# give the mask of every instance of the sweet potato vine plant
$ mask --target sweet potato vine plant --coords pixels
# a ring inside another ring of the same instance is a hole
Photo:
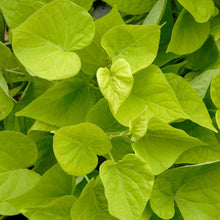
[[[219,0],[107,0],[99,1],[83,0],[0,0],[0,171],[0,214],[2,219],[21,214],[31,220],[153,220],[158,219],[215,220],[220,219],[220,136],[220,5]]]

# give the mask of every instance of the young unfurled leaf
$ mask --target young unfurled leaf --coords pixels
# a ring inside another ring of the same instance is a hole
[[[130,121],[129,126],[129,133],[137,140],[145,136],[145,135],[147,131],[149,120],[153,117],[153,113],[149,111],[148,107],[146,106],[143,112],[139,115]]]
[[[178,1],[188,12],[192,14],[192,15],[196,21],[196,22],[203,23],[208,21],[213,14],[214,16],[215,10],[215,6],[213,0],[178,0]]]
[[[94,170],[98,163],[97,155],[103,155],[107,153],[111,150],[111,143],[109,137],[104,133],[102,129],[95,125],[90,123],[83,123],[76,125],[62,128],[55,132],[53,148],[56,157],[63,170],[69,174],[77,176],[82,176],[91,172]]]
[[[187,11],[183,10],[179,15],[172,31],[172,35],[166,52],[170,52],[182,55],[191,53],[199,49],[206,40],[208,37],[210,30],[210,26],[208,22],[204,23],[197,23],[192,16]]]
[[[86,10],[67,0],[56,0],[46,5],[40,9],[21,25],[12,31],[13,35],[13,49],[18,59],[26,68],[30,72],[42,78],[53,80],[63,79],[71,77],[77,74],[81,67],[80,57],[73,51],[78,50],[87,46],[90,44],[94,36],[94,23],[91,17]],[[49,32],[53,34],[48,34]]]
[[[111,69],[106,68],[102,68],[98,69],[97,74],[97,80],[101,91],[104,96],[108,101],[115,114],[122,103],[123,103],[130,93],[132,89],[133,85],[133,77],[130,68],[129,64],[123,59],[119,59],[112,64]]]
[[[117,163],[113,161],[107,161],[102,164],[100,168],[100,176],[104,186],[106,196],[108,201],[109,211],[112,215],[120,219],[135,220],[140,219],[150,195],[154,181],[154,177],[151,172],[146,162],[137,156],[133,154],[127,154],[122,160]]]
[[[129,63],[131,68],[131,72],[134,73],[148,66],[153,62],[156,57],[160,39],[160,25],[120,25],[109,30],[102,38],[101,42],[102,46],[113,60],[113,62],[121,58],[125,59]]]

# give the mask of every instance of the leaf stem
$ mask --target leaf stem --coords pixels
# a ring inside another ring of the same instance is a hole
[[[114,161],[115,161],[110,151],[109,153],[108,153],[111,160]]]
[[[14,69],[5,69],[5,71],[16,74],[24,76],[25,74],[21,72],[13,70]]]
[[[10,45],[12,44],[9,42],[6,42],[3,44],[7,46]]]
[[[112,139],[116,137],[120,137],[126,135],[130,134],[129,133],[129,130],[125,130],[127,131],[123,131],[119,133],[117,132],[108,133],[108,134],[111,140]]]
[[[90,181],[87,175],[84,175],[84,177],[88,183]]]

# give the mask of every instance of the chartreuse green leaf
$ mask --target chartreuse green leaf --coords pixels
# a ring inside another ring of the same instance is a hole
[[[95,0],[69,0],[76,4],[86,9],[87,10],[89,10],[91,8],[92,4],[94,1]],[[43,2],[48,3],[53,1],[55,0],[40,0]]]
[[[182,73],[182,71],[181,71],[187,63],[187,61],[185,61],[175,64],[168,65],[164,67],[161,69],[163,73],[173,73],[181,75]]]
[[[101,165],[100,170],[100,176],[104,186],[105,192],[108,202],[109,212],[114,216],[120,219],[124,219],[128,220],[132,219],[140,219],[150,195],[154,181],[154,177],[151,172],[146,162],[139,157],[133,154],[127,154],[122,160],[117,163],[113,161],[106,161]]]
[[[2,120],[8,116],[12,110],[13,109],[13,105],[14,105],[12,100],[11,99],[5,92],[6,91],[2,91],[4,90],[0,87],[0,120]]]
[[[211,84],[211,88],[210,92],[211,94],[211,98],[213,102],[216,106],[219,109],[216,112],[216,116],[215,114],[217,124],[220,129],[220,73],[218,73],[213,79]]]
[[[91,172],[94,170],[98,163],[97,155],[103,155],[107,153],[111,150],[111,143],[109,138],[102,129],[95,125],[90,123],[83,123],[76,125],[62,128],[55,132],[53,148],[56,157],[58,162],[66,173],[77,176],[82,176]]]
[[[13,170],[21,168],[25,168],[30,166],[33,165],[37,158],[38,153],[37,148],[34,142],[21,133],[10,131],[1,131],[0,134],[0,144],[1,142],[0,149],[0,172],[9,170]]]
[[[124,24],[124,22],[120,14],[117,9],[117,7],[113,7],[113,9],[105,16],[95,21],[95,34],[94,38],[92,42],[89,46],[78,51],[77,52],[80,57],[82,64],[82,71],[89,75],[95,75],[99,67],[108,66],[109,64],[109,58],[106,52],[101,46],[101,39],[102,37],[105,33],[106,32],[113,27]]]
[[[118,123],[112,115],[109,108],[108,102],[103,98],[92,107],[88,113],[86,117],[86,121],[95,124],[101,128],[110,135],[112,145],[111,154],[113,157],[115,161],[121,160],[126,154],[134,152],[132,151],[130,140],[125,140],[125,136],[121,135],[121,136],[119,135],[126,131],[128,132],[127,128]],[[107,154],[103,156],[107,158],[110,159],[109,154]]]
[[[119,10],[128,14],[136,15],[137,14],[142,14],[150,11],[156,1],[157,0],[149,0],[145,1],[139,0],[104,0],[104,1],[112,6],[116,4]]]
[[[36,11],[45,5],[40,1],[26,0],[2,0],[0,3],[0,8],[9,27],[11,29],[15,28],[21,24],[31,15]]]
[[[19,169],[17,170],[9,171],[0,173],[0,215],[15,215],[19,213],[19,211],[7,201],[10,199],[15,199],[32,188],[39,181],[40,177],[40,175],[30,170],[24,169]]]
[[[61,81],[61,82],[47,90],[47,91],[32,102],[23,109],[15,114],[18,116],[24,116],[39,120],[46,123],[60,127],[76,124],[84,121],[87,113],[90,108],[95,104],[98,98],[97,91],[89,87],[87,82],[79,78],[73,78],[73,79]]]
[[[220,110],[217,110],[216,112],[215,119],[216,117],[216,122],[219,129],[220,129]]]
[[[0,58],[1,56],[0,63],[0,68],[1,72],[4,71],[6,71],[17,67],[18,65],[15,58],[14,54],[12,53],[10,49],[1,42],[0,43]]]
[[[220,15],[218,15],[212,19],[210,25],[211,23],[211,31],[210,33],[214,38],[216,40],[220,39]]]
[[[4,41],[5,27],[5,23],[1,10],[0,11],[0,41],[3,42]]]
[[[159,24],[165,11],[167,4],[167,0],[158,0],[153,7],[145,19],[143,23],[143,25],[150,25]]]
[[[126,136],[120,136],[119,134],[119,137],[114,137],[111,139],[112,147],[111,154],[115,161],[117,161],[121,160],[124,156],[128,154],[133,153],[133,150],[131,146],[131,141],[127,138],[126,140]],[[109,155],[109,154],[103,156],[108,159],[111,159]]]
[[[146,132],[147,132],[148,124],[150,120],[153,116],[153,113],[149,111],[148,107],[146,106],[143,112],[136,117],[130,121],[129,126],[129,133],[137,140],[145,136]]]
[[[216,161],[220,160],[220,144],[217,139],[217,134],[210,130],[193,123],[190,121],[185,121],[187,122],[180,123],[177,127],[181,129],[183,129],[191,136],[195,137],[199,139],[207,145],[191,148],[180,155],[180,157],[174,162],[180,164],[185,163],[190,164],[203,163],[212,161]]]
[[[156,57],[160,39],[160,25],[122,25],[113,28],[108,31],[102,38],[101,44],[108,54],[113,60],[113,62],[121,58],[125,59],[129,63],[131,68],[131,72],[134,73],[148,66],[153,62]]]
[[[220,68],[218,69],[210,69],[206,70],[199,75],[194,78],[190,81],[190,83],[194,89],[195,89],[202,99],[204,98],[210,86],[211,82],[213,78],[216,74],[220,73]]]
[[[42,175],[50,168],[57,163],[56,159],[53,152],[53,137],[50,135],[49,134],[44,136],[44,135],[41,134],[37,140],[35,140],[38,150],[38,156],[37,160],[34,165],[34,171],[37,172]]]
[[[137,155],[138,155],[147,161],[151,168],[153,173],[157,175],[161,173],[173,165],[176,160],[182,153],[188,149],[198,146],[204,145],[206,144],[196,138],[192,137],[188,135],[183,130],[174,128],[167,124],[157,119],[152,118],[148,125],[148,129],[147,133],[143,138],[136,142],[132,143],[132,147]]]
[[[17,210],[21,211],[21,210],[25,212],[28,208],[36,208],[41,207],[45,205],[47,205],[59,198],[66,195],[71,195],[74,188],[75,178],[66,174],[60,167],[57,163],[56,165],[55,165],[51,168],[43,175],[38,183],[30,190],[23,194],[18,197],[14,198],[12,197],[8,202],[14,206]]]
[[[195,52],[191,54],[186,57],[187,61],[188,61],[186,67],[189,69],[197,71],[200,70],[206,69],[218,59],[219,53],[216,43],[213,38],[214,37],[210,36],[200,49]],[[203,55],[206,54],[206,56]]]
[[[110,111],[108,103],[106,100],[107,99],[102,98],[90,109],[86,117],[85,121],[88,122],[95,124],[105,131],[106,132],[118,132],[126,130],[127,128],[118,123],[113,116]]]
[[[175,94],[166,79],[164,75],[158,67],[154,65],[152,65],[140,71],[134,75],[134,84],[133,89],[131,93],[127,99],[122,104],[118,111],[115,115],[115,118],[122,124],[129,127],[129,122],[143,112],[147,105],[149,112],[153,113],[153,116],[158,118],[168,123],[176,120],[189,118],[183,111],[177,99]]]
[[[90,181],[85,187],[82,192],[79,198],[74,204],[71,211],[71,215],[72,219],[84,219],[99,220],[103,220],[103,219],[107,220],[111,220],[116,219],[108,213],[108,206],[107,201],[104,194],[104,188],[101,181],[99,177],[98,176],[96,180],[92,179]]]
[[[220,73],[218,73],[213,79],[211,84],[210,95],[211,93],[211,98],[213,102],[219,110],[220,108]]]
[[[172,52],[181,55],[188,54],[193,52],[199,49],[207,39],[210,31],[210,26],[208,22],[204,23],[197,23],[194,19],[186,10],[182,10],[182,11],[179,15],[175,24],[172,31],[172,35],[167,50],[167,52]]]
[[[73,51],[78,50],[87,46],[90,44],[94,36],[94,23],[92,18],[86,10],[67,0],[56,0],[44,6],[31,16],[21,25],[12,31],[13,35],[13,49],[15,54],[19,60],[26,68],[30,72],[42,78],[53,80],[63,79],[71,77],[77,74],[81,67],[80,57]]]
[[[84,8],[88,11],[92,6],[92,5],[95,0],[82,0],[84,1],[80,0],[71,0],[71,1],[80,6]]]
[[[215,5],[213,1],[214,0],[192,0],[194,1],[188,0],[178,0],[178,1],[194,18],[196,22],[203,23],[208,21],[213,14],[214,16],[215,10]]]
[[[97,79],[99,87],[103,95],[109,103],[114,113],[116,113],[121,104],[123,103],[130,93],[132,89],[133,85],[133,78],[129,64],[123,59],[119,59],[113,63],[110,69],[106,68],[99,68],[97,72]]]
[[[26,216],[28,219],[35,220],[71,220],[70,211],[74,202],[76,201],[76,198],[74,196],[70,195],[65,195],[67,196],[63,196],[55,200],[47,205],[34,208],[29,208],[25,210],[22,210],[22,214]]]
[[[191,166],[187,166],[169,170],[160,175],[156,180],[154,186],[151,196],[150,203],[151,207],[156,214],[160,217],[164,219],[169,219],[173,217],[175,212],[174,207],[174,199],[177,204],[184,219],[188,220],[195,219],[199,219],[203,220],[210,219],[219,219],[219,206],[220,200],[219,195],[220,187],[218,183],[219,176],[220,172],[220,162],[215,162],[211,163],[202,164]]]
[[[184,111],[189,117],[189,119],[198,124],[201,126],[205,127],[214,131],[216,131],[217,130],[213,127],[212,122],[207,109],[201,98],[198,94],[187,81],[183,78],[175,74],[165,74],[168,81],[174,91],[181,106]]]

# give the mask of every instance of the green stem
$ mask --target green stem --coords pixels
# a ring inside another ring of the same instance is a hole
[[[90,181],[87,175],[84,176],[84,177],[88,183]]]
[[[216,112],[218,110],[212,109],[208,109],[209,112]]]
[[[90,88],[91,87],[96,90],[100,90],[99,87],[97,87],[92,84],[90,84]]]
[[[24,76],[24,73],[16,71],[12,69],[6,69],[4,70],[10,73],[14,73],[15,74]]]
[[[110,151],[109,153],[108,153],[111,160],[114,161],[115,161]]]
[[[10,45],[12,44],[9,42],[6,42],[3,44],[7,46]],[[1,220],[1,219],[0,218],[0,220]]]
[[[110,139],[114,139],[112,138],[124,136],[129,134],[129,130],[127,130],[122,132],[118,133],[120,132],[116,132],[106,133],[109,135]]]

